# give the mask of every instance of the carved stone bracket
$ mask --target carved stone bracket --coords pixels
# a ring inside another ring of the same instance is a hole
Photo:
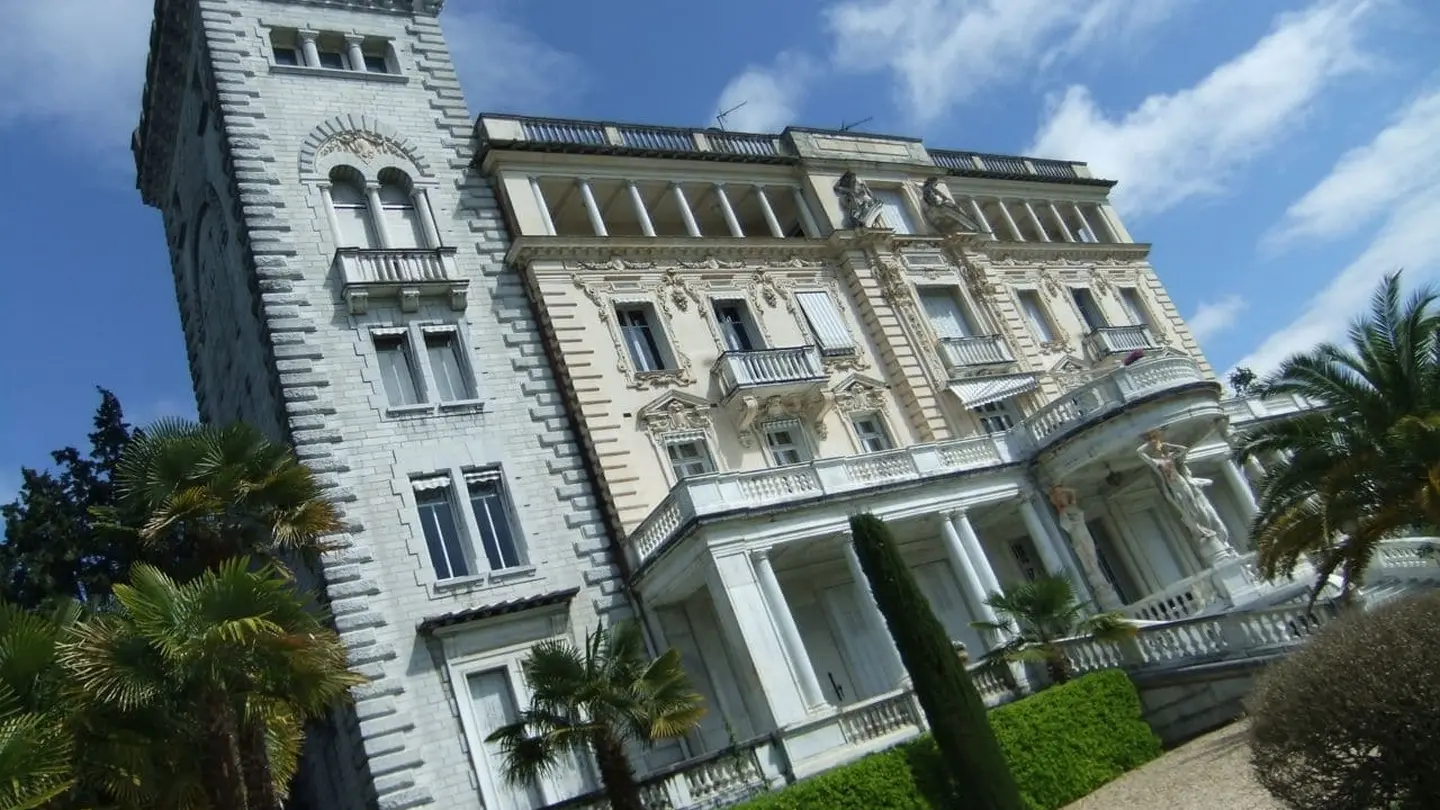
[[[808,423],[818,438],[824,439],[829,434],[824,419],[835,406],[835,394],[829,391],[819,390],[806,394],[774,395],[766,397],[758,396],[737,396],[732,399],[732,405],[736,410],[736,422],[741,443],[745,447],[752,447],[755,441],[754,430],[759,423],[779,419],[795,419]]]
[[[879,381],[857,375],[852,375],[834,388],[834,406],[837,411],[847,414],[851,413],[883,410],[885,406],[885,398],[886,386]]]

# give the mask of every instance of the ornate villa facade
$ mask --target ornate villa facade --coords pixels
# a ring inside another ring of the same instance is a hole
[[[802,777],[916,734],[924,725],[845,535],[851,513],[885,518],[949,634],[975,658],[999,641],[970,627],[994,617],[983,598],[1009,584],[1049,573],[1069,577],[1089,606],[1162,621],[1276,599],[1248,564],[1253,469],[1233,465],[1227,438],[1235,426],[1304,408],[1307,403],[1227,399],[1154,268],[1108,202],[1111,185],[1080,163],[929,148],[914,138],[792,128],[771,135],[468,113],[437,21],[442,0],[156,0],[145,94],[134,146],[140,195],[162,213],[200,417],[247,421],[294,447],[346,513],[346,546],[310,573],[367,684],[312,734],[294,803],[314,808],[514,808],[590,804],[596,775],[581,762],[529,787],[508,786],[487,735],[528,702],[519,662],[538,641],[582,638],[597,622],[640,617],[655,650],[676,647],[711,709],[699,731],[638,761],[656,806],[713,806],[761,784]],[[988,700],[1005,700],[1025,685],[1022,673],[980,676]]]

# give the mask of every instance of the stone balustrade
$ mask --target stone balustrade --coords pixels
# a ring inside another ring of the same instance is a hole
[[[453,309],[464,310],[467,300],[468,281],[461,278],[456,263],[456,247],[437,248],[385,249],[341,248],[336,251],[332,266],[341,283],[342,293],[352,314],[364,314],[372,299],[396,299],[403,311],[412,312],[418,310],[420,297],[431,295],[447,297]]]
[[[828,379],[818,348],[814,346],[762,349],[750,351],[728,351],[720,355],[714,367],[714,372],[719,379],[723,396],[728,396],[739,389],[770,388],[785,388],[821,383]]]
[[[1013,354],[1008,344],[1001,335],[985,335],[972,337],[947,337],[939,339],[938,346],[941,357],[952,376],[962,376],[975,369],[1008,365],[1015,362]]]

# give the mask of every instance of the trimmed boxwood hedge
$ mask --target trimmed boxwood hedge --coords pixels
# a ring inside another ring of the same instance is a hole
[[[1030,810],[1057,810],[1161,754],[1160,741],[1142,717],[1138,694],[1126,675],[1118,669],[1094,673],[991,711],[991,723]],[[927,736],[740,804],[737,810],[936,810],[953,806],[945,801],[942,762],[932,740]]]

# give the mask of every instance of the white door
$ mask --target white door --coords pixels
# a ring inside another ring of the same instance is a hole
[[[820,596],[840,640],[840,650],[854,679],[858,698],[865,698],[884,693],[896,685],[887,683],[887,674],[883,665],[884,658],[888,653],[885,648],[888,639],[878,638],[862,611],[869,607],[859,603],[857,589],[852,583],[825,589]]]
[[[972,627],[973,614],[963,596],[949,561],[940,561],[919,566],[914,569],[918,585],[945,628],[952,641],[960,641],[966,645],[967,652],[973,661],[986,651],[979,632]]]
[[[517,718],[517,707],[506,669],[498,669],[473,674],[468,677],[477,735],[484,750],[478,757],[484,805],[491,810],[534,810],[545,804],[537,788],[530,784],[518,786],[511,783],[504,777],[503,756],[498,745],[484,741],[492,733]]]
[[[803,604],[791,603],[793,616],[826,701],[835,705],[850,703],[860,699],[852,676],[840,651],[823,606],[817,600]]]
[[[1143,558],[1142,564],[1147,568],[1153,579],[1150,584],[1152,589],[1161,590],[1187,576],[1162,520],[1152,507],[1125,512],[1124,517],[1128,529]]]

